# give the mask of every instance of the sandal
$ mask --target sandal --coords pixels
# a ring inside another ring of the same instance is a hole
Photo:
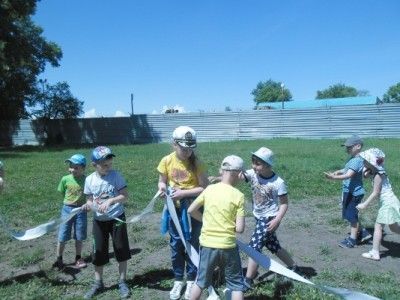
[[[378,254],[376,254],[371,251],[365,253],[364,254],[363,252],[362,257],[376,261],[379,261],[380,259],[380,255]]]

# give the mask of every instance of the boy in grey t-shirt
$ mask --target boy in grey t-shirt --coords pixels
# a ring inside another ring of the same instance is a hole
[[[94,210],[93,229],[94,246],[93,263],[95,267],[95,282],[84,298],[88,299],[93,297],[104,290],[103,279],[103,266],[109,262],[109,236],[111,235],[113,242],[115,257],[119,264],[119,290],[122,298],[126,298],[130,295],[130,291],[126,283],[127,260],[131,258],[129,245],[123,203],[128,200],[127,186],[123,177],[116,171],[112,169],[112,164],[114,155],[108,147],[100,146],[93,150],[92,155],[92,163],[96,170],[86,178],[85,182],[84,193],[87,197],[87,202],[83,207],[85,210]]]

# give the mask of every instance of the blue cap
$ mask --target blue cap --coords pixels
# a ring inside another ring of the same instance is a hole
[[[64,161],[67,162],[77,165],[87,166],[86,165],[86,158],[81,154],[74,154],[68,159]]]
[[[103,146],[97,146],[92,152],[92,161],[94,162],[98,162],[107,159],[111,157],[115,157],[110,148]]]

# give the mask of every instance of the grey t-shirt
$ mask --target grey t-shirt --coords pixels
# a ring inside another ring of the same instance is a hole
[[[86,177],[84,189],[84,195],[93,195],[93,204],[95,208],[96,208],[107,199],[118,196],[120,191],[127,186],[126,182],[122,176],[115,170],[111,170],[109,173],[104,176],[100,176],[97,172],[95,172]],[[95,212],[94,217],[96,219],[102,221],[112,220],[113,218],[118,217],[124,212],[124,206],[120,203],[116,203],[111,205],[108,210],[104,213]]]
[[[253,213],[256,218],[267,217],[265,218],[271,217],[276,215],[279,209],[279,196],[287,194],[287,188],[285,182],[279,176],[274,173],[271,177],[267,178],[262,177],[256,174],[252,168],[245,173],[248,175],[253,197]]]

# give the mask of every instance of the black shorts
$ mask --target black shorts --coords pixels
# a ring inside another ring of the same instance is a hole
[[[361,201],[364,195],[354,196],[353,194],[349,193],[343,193],[342,206],[342,218],[346,220],[353,224],[358,222],[358,210],[356,207]]]
[[[103,266],[109,262],[109,236],[111,235],[115,257],[118,262],[122,262],[127,260],[131,258],[130,250],[127,232],[127,228],[126,224],[116,220],[103,221],[99,221],[95,219],[93,221],[93,236],[94,240],[93,247],[93,264],[97,266]],[[125,221],[125,215],[124,213],[117,218]]]

